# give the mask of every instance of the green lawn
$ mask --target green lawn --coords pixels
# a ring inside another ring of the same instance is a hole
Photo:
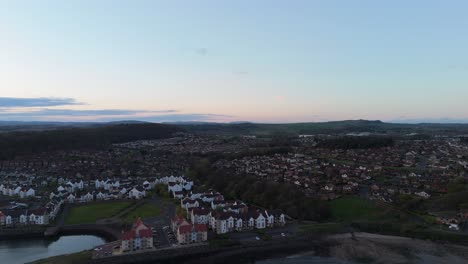
[[[330,207],[333,218],[338,221],[343,221],[347,222],[355,220],[363,219],[368,220],[374,220],[378,215],[378,209],[375,207],[368,201],[362,198],[349,196],[350,197],[344,197],[334,200],[330,202]]]
[[[339,233],[345,231],[345,226],[341,223],[315,223],[311,224],[304,224],[300,226],[300,231],[303,232],[325,233]]]
[[[123,216],[122,220],[127,223],[133,222],[133,221],[139,217],[143,219],[156,216],[160,214],[160,208],[150,203],[145,203],[134,210]]]
[[[92,203],[71,208],[65,220],[65,224],[76,224],[91,223],[95,223],[97,219],[109,218],[115,215],[133,203],[129,201],[115,201],[117,202],[96,203]]]

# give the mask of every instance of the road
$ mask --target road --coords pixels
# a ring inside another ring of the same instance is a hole
[[[265,233],[265,234],[269,235],[272,239],[276,239],[283,238],[282,234],[286,235],[283,237],[288,237],[293,235],[297,232],[298,226],[295,224],[288,224],[287,226],[283,227],[279,227],[271,229],[264,229]],[[227,234],[230,239],[242,241],[255,241],[257,237],[261,237],[261,235],[254,231],[249,231],[251,232],[229,233]]]
[[[157,207],[161,208],[161,215],[145,219],[144,220],[145,224],[151,226],[156,232],[154,239],[155,243],[157,241],[160,245],[160,247],[167,247],[171,246],[167,233],[163,229],[164,226],[171,226],[171,219],[175,216],[176,208],[175,204],[162,198],[156,195],[152,195],[150,202],[157,206]]]

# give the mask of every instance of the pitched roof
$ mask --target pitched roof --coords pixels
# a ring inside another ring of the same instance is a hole
[[[203,224],[195,224],[194,227],[194,231],[199,232],[207,232],[207,225]]]
[[[184,225],[180,225],[178,228],[178,233],[182,234],[189,233],[191,232],[192,228],[192,226],[188,224]]]
[[[125,232],[122,236],[122,240],[126,240],[135,239],[136,237],[145,238],[152,237],[152,232],[150,228],[145,225],[141,219],[142,218],[138,218],[133,225],[133,228],[129,231]]]
[[[193,208],[192,211],[193,214],[196,215],[206,215],[210,213],[210,210],[206,208]]]

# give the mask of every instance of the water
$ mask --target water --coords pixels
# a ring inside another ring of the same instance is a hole
[[[61,236],[58,240],[30,239],[0,241],[0,263],[11,264],[17,264],[29,262],[40,259],[58,255],[67,254],[83,251],[105,243],[105,240],[97,236],[85,235],[78,235],[76,236]]]

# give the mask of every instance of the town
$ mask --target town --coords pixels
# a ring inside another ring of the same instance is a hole
[[[463,187],[468,177],[467,146],[456,137],[443,137],[423,140],[403,139],[390,146],[356,149],[342,149],[321,147],[320,143],[331,136],[306,136],[290,137],[278,146],[273,143],[275,139],[250,136],[199,135],[187,133],[177,133],[168,139],[144,140],[115,144],[107,150],[85,150],[61,151],[17,158],[0,162],[0,231],[6,234],[15,230],[37,230],[54,233],[83,225],[89,228],[101,228],[113,224],[114,238],[106,244],[97,247],[92,251],[94,259],[171,249],[176,250],[194,246],[214,244],[223,239],[251,241],[282,239],[297,234],[298,215],[290,205],[275,208],[270,205],[252,204],[251,198],[244,201],[234,194],[221,193],[199,178],[190,176],[195,173],[192,168],[200,158],[212,158],[209,169],[228,175],[251,178],[258,182],[286,184],[309,199],[329,203],[345,201],[354,197],[373,203],[406,208],[406,212],[417,210],[418,216],[429,221],[431,226],[442,226],[448,231],[462,233],[466,232],[468,216],[466,204],[445,208],[425,206],[425,211],[407,207],[402,203],[422,203],[439,199]]]

